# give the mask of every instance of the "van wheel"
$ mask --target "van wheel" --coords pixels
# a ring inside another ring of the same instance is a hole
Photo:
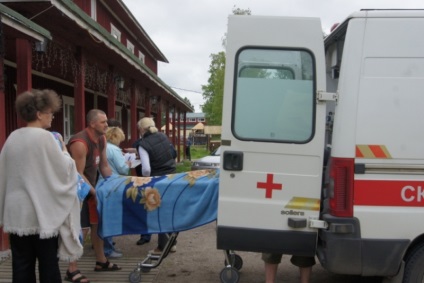
[[[403,283],[423,283],[424,281],[424,243],[421,243],[413,249],[409,255],[406,259],[405,269],[404,272]]]

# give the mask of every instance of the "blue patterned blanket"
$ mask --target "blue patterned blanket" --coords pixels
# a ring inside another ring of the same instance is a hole
[[[165,232],[177,232],[192,229],[214,221],[217,217],[219,170],[200,170],[168,175],[158,177],[135,177],[114,175],[98,183],[96,187],[98,203],[97,208],[99,212],[99,236],[104,237],[133,234],[153,234]]]

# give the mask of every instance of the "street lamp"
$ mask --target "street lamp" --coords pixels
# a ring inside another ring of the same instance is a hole
[[[117,87],[118,90],[123,90],[124,88],[125,81],[123,77],[121,76],[117,76],[115,79],[115,80]]]

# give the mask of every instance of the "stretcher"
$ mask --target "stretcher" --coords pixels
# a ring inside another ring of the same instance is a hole
[[[167,255],[174,244],[179,232],[188,230],[205,225],[217,219],[219,170],[209,169],[173,174],[157,177],[138,177],[113,175],[99,182],[96,187],[99,217],[99,225],[98,230],[100,238],[125,235],[170,233],[170,237],[161,255],[148,254],[128,276],[131,283],[140,282],[142,274],[160,265]],[[238,270],[242,265],[241,258],[230,251],[225,251],[225,266],[221,273],[221,282],[226,283],[238,282]]]

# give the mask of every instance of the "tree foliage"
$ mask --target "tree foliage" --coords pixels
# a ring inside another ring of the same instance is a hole
[[[222,51],[218,53],[210,55],[211,61],[208,72],[209,72],[210,76],[208,80],[208,84],[202,86],[203,96],[205,102],[202,109],[205,114],[206,119],[210,125],[221,125],[222,123],[223,90],[224,86],[225,62],[225,52]]]
[[[194,106],[192,105],[190,100],[186,97],[183,98],[183,99],[187,104],[191,106],[191,108],[194,108]]]
[[[218,52],[220,53],[210,55],[211,61],[208,72],[210,76],[209,77],[207,85],[202,85],[203,97],[205,101],[204,105],[202,106],[202,110],[209,125],[221,125],[222,123],[223,93],[224,95],[224,81],[226,56],[224,51]],[[232,11],[234,15],[251,15],[251,9],[241,9],[234,6]],[[223,37],[222,42],[223,47],[225,47],[226,41],[226,33]]]
[[[234,15],[251,15],[251,10],[249,8],[245,9],[238,8],[235,6],[233,6],[233,10],[232,11]]]

